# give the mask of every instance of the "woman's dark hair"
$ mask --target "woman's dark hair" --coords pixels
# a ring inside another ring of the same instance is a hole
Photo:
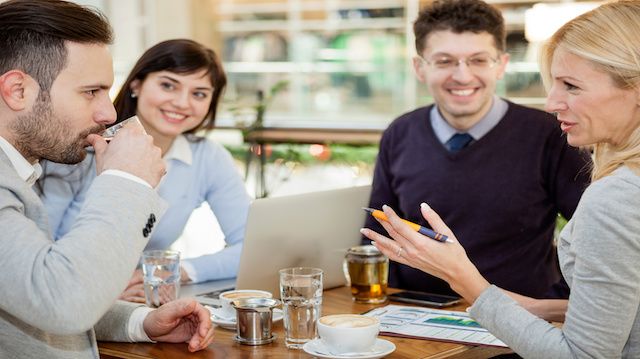
[[[208,131],[213,130],[217,107],[227,82],[226,76],[219,58],[214,51],[194,41],[186,39],[175,39],[158,43],[146,51],[136,63],[115,99],[114,104],[117,114],[117,123],[136,114],[137,104],[137,98],[132,97],[131,83],[135,80],[144,81],[148,74],[161,71],[167,71],[180,74],[189,74],[206,69],[213,86],[213,91],[210,106],[204,120],[195,128],[184,133],[193,134],[201,130]]]

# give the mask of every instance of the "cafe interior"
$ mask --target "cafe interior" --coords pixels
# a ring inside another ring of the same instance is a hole
[[[388,269],[388,258],[373,249],[359,245],[367,206],[381,134],[396,117],[434,101],[431,95],[415,77],[412,61],[416,54],[412,24],[427,0],[79,0],[79,4],[95,6],[107,15],[114,29],[115,40],[110,49],[114,59],[115,84],[110,93],[115,96],[137,59],[146,49],[163,40],[189,38],[213,49],[220,56],[228,81],[215,121],[216,128],[206,136],[229,151],[252,201],[237,281],[228,279],[220,289],[218,281],[182,285],[178,296],[198,296],[200,302],[210,307],[215,328],[214,342],[202,352],[190,353],[180,344],[99,342],[100,358],[380,358],[488,358],[513,352],[503,343],[484,330],[471,339],[460,338],[461,329],[474,330],[463,303],[455,298],[391,298],[398,290],[379,283],[377,293],[370,282]],[[552,0],[487,0],[502,12],[507,30],[506,49],[510,57],[504,77],[497,83],[497,95],[519,105],[542,109],[546,96],[537,64],[540,46],[561,24],[599,4],[592,2]],[[185,260],[225,249],[224,231],[207,202],[193,212],[179,240],[170,247]],[[284,304],[289,291],[306,291],[326,320],[316,318],[312,330],[333,344],[297,341],[292,336],[309,334],[285,331]],[[453,325],[448,333],[420,332],[428,329],[411,326],[414,318]],[[359,328],[358,332],[340,332],[342,324]],[[303,246],[294,244],[306,235],[310,239]],[[358,281],[366,284],[366,289],[355,287]],[[303,279],[308,281],[299,288],[293,288]],[[322,233],[325,238],[314,237],[314,231]]]

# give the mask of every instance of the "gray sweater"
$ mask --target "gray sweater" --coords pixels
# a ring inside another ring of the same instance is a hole
[[[494,285],[484,291],[469,310],[472,317],[525,358],[640,358],[640,319],[639,315],[640,295],[640,177],[627,168],[620,168],[612,174],[593,183],[586,190],[572,219],[561,232],[558,249],[562,272],[571,290],[565,322],[561,330],[529,313]]]

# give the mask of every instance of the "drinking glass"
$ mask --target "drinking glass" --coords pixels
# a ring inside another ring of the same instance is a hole
[[[283,304],[285,335],[285,344],[287,348],[296,349],[301,349],[304,344],[316,338],[317,338],[317,322],[321,315],[322,293],[323,287],[322,280],[323,270],[316,268],[297,267],[282,269],[279,271],[280,277],[280,288],[281,300]]]
[[[142,265],[145,297],[147,307],[156,308],[163,304],[178,298],[180,286],[180,253],[176,251],[154,250],[144,251],[142,255]]]
[[[135,122],[141,125],[141,124],[137,116],[133,116],[128,118],[118,123],[117,123],[106,129],[101,133],[101,135],[105,140],[105,141],[109,142],[121,128],[130,123]]]

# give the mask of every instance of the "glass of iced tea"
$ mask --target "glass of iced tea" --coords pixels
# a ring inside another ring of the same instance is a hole
[[[372,303],[376,304],[385,302],[387,299],[387,295],[389,260],[376,248],[372,245],[366,245],[349,248],[345,257],[345,275],[350,285],[353,298],[357,303]]]

